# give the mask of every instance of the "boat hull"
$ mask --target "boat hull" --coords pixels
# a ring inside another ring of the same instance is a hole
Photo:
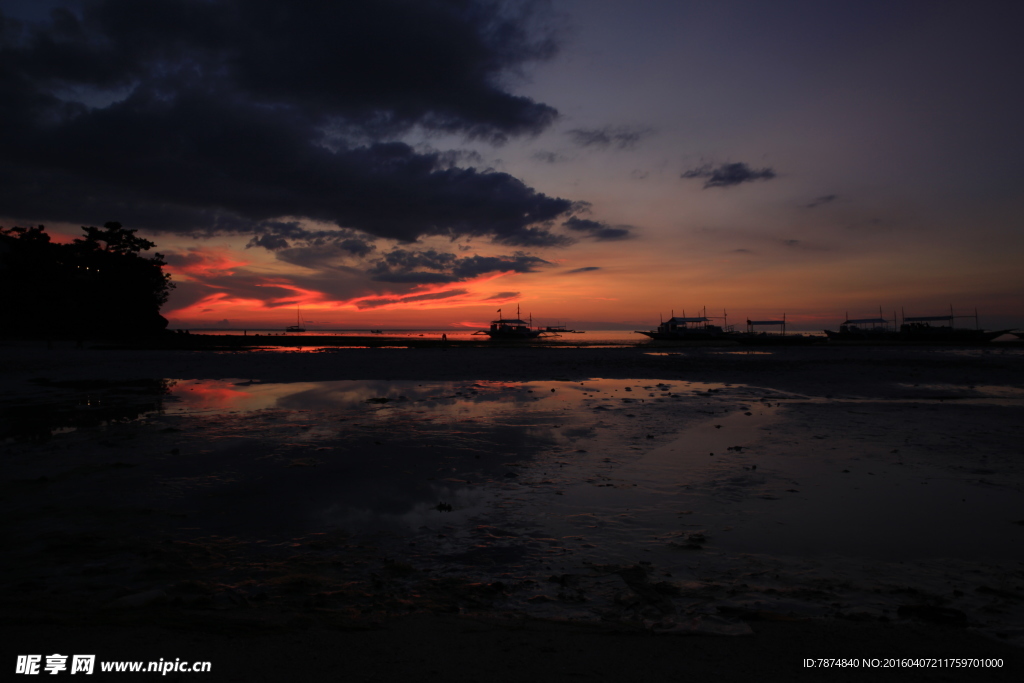
[[[739,333],[730,338],[735,339],[740,345],[759,346],[788,346],[822,344],[828,341],[827,337],[796,334],[749,334]]]
[[[1000,336],[1007,334],[1010,330],[988,331],[982,330],[946,328],[926,328],[909,330],[877,332],[862,332],[848,333],[825,330],[829,342],[838,342],[868,344],[972,344],[987,343]]]
[[[654,340],[665,341],[726,341],[734,338],[726,333],[706,333],[699,331],[676,332],[642,331],[636,331],[636,332],[647,336]]]
[[[500,331],[498,332],[486,331],[486,333],[491,339],[510,340],[534,339],[541,336],[541,332],[536,330],[525,332],[512,332]]]

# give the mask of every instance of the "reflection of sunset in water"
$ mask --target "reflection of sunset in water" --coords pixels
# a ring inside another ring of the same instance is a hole
[[[265,385],[255,382],[232,379],[222,380],[177,380],[171,393],[173,403],[166,412],[173,413],[253,411],[274,407],[280,397],[299,391],[304,386],[314,386],[314,383],[282,384],[271,384]]]
[[[460,382],[430,382],[363,380],[344,380],[324,382],[270,383],[235,379],[216,380],[177,380],[171,393],[170,413],[214,412],[247,412],[274,408],[305,411],[349,410],[355,408],[370,409],[373,416],[384,418],[406,411],[461,418],[487,418],[501,405],[520,411],[536,404],[538,410],[575,410],[588,404],[610,401],[618,392],[627,400],[632,396],[654,397],[653,390],[665,397],[672,390],[690,392],[723,386],[687,383],[653,385],[650,381],[597,379],[578,382],[555,381],[522,383],[495,381]]]

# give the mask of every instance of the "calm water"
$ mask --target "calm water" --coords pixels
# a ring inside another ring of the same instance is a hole
[[[440,339],[444,333],[450,341],[463,340],[468,341],[486,339],[483,335],[474,336],[475,329],[458,330],[436,329],[393,330],[385,329],[380,335],[366,329],[309,329],[304,333],[292,333],[287,336],[315,337],[320,336],[372,336],[384,338],[407,339],[417,338],[432,339]],[[563,343],[577,342],[588,345],[601,344],[618,345],[648,341],[647,337],[632,330],[588,330],[581,333],[564,333],[550,338]],[[240,334],[268,336],[282,336],[287,334],[280,329],[208,329],[190,328],[191,333],[210,335],[236,335]],[[812,334],[821,334],[821,330],[786,330],[791,333]],[[649,329],[642,327],[638,329]]]

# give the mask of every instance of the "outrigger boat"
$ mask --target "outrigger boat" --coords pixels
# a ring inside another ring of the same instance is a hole
[[[784,314],[781,320],[746,320],[747,326],[746,332],[740,333],[734,333],[734,337],[740,344],[749,345],[806,345],[820,343],[827,341],[827,337],[798,334],[785,334],[786,320]],[[772,332],[758,331],[754,328],[760,326],[776,326],[780,326],[780,332]]]
[[[954,315],[951,305],[949,315],[916,317],[903,317],[899,335],[901,340],[911,342],[975,343],[988,342],[1012,330],[987,331],[978,328],[978,320],[977,309],[974,315]],[[975,329],[954,327],[955,318],[971,318],[975,318]],[[946,325],[932,325],[944,321]]]
[[[538,338],[542,335],[541,329],[532,327],[532,314],[529,322],[519,319],[519,308],[517,304],[517,319],[505,319],[501,317],[501,309],[498,309],[499,318],[492,321],[488,330],[480,330],[472,334],[477,335],[487,335],[494,339],[504,339],[509,340]]]
[[[972,315],[955,315],[951,306],[949,315],[911,317],[901,316],[901,323],[897,331],[896,326],[896,314],[890,322],[881,316],[873,319],[845,320],[838,331],[824,330],[830,341],[858,342],[863,343],[905,343],[909,344],[926,343],[970,344],[975,343],[986,343],[1012,330],[985,331],[977,327],[977,311]],[[975,329],[954,327],[955,318],[972,318],[976,321]],[[933,323],[944,323],[948,324],[933,325]]]
[[[829,341],[858,342],[873,342],[873,343],[898,341],[900,335],[895,329],[895,313],[892,321],[884,318],[880,308],[878,318],[850,319],[847,312],[847,319],[840,324],[839,331],[823,330]]]
[[[724,340],[733,338],[735,334],[728,326],[721,326],[711,323],[712,318],[707,317],[705,308],[705,315],[697,317],[684,317],[675,317],[673,312],[669,320],[660,322],[656,330],[637,330],[633,332],[645,335],[655,340],[692,341],[715,340]]]

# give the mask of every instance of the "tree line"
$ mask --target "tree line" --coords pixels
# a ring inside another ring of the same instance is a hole
[[[83,236],[68,243],[54,243],[44,226],[0,228],[0,326],[6,336],[54,336],[78,338],[117,335],[149,335],[164,332],[168,322],[159,312],[174,287],[169,274],[163,272],[164,258],[159,252],[148,258],[141,254],[157,245],[116,222],[107,222],[103,228],[82,226]]]

